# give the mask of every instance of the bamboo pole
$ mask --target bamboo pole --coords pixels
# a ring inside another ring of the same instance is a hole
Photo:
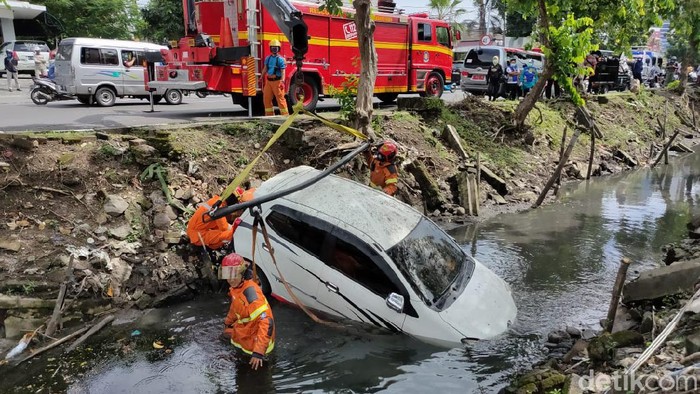
[[[477,152],[477,163],[476,184],[475,188],[476,190],[476,212],[477,216],[479,215],[480,201],[480,193],[481,167],[480,152]]]
[[[695,105],[694,103],[695,102],[691,103],[691,108],[692,120],[694,128],[693,132],[697,132],[697,127],[695,109]]]
[[[586,179],[590,179],[592,172],[592,167],[594,159],[595,147],[595,133],[591,133],[591,138],[590,155],[587,172]]]
[[[572,136],[567,147],[562,156],[559,163],[554,172],[546,184],[537,200],[532,207],[535,208],[539,207],[545,199],[547,193],[561,174],[561,172],[572,151],[577,140],[581,132],[581,128],[577,126],[576,130]]]
[[[468,173],[466,173],[466,178],[467,196],[467,200],[468,212],[470,216],[473,216],[472,203],[471,181]]]
[[[666,157],[666,163],[664,164],[668,164],[667,153],[668,150],[679,133],[680,133],[681,129],[677,129],[673,135],[666,144],[661,152],[657,158],[652,165],[653,169],[660,161],[662,157]]]
[[[629,266],[631,262],[627,257],[623,257],[620,264],[615,282],[607,316],[606,327],[606,332],[611,332],[614,324],[615,317],[621,294],[622,290],[626,277]]]
[[[48,345],[33,352],[29,355],[23,359],[18,362],[18,365],[36,356],[54,348],[82,334],[88,330],[88,327],[83,327],[75,332],[64,337]]]
[[[69,353],[75,349],[86,340],[114,319],[114,315],[108,315],[102,320],[91,328],[83,335],[70,346],[66,349],[65,353]]]
[[[563,131],[561,143],[560,148],[559,162],[561,162],[564,152],[566,144],[567,130],[569,129],[565,127]],[[555,190],[554,192],[555,196],[558,195],[561,183],[561,175],[557,178]]]

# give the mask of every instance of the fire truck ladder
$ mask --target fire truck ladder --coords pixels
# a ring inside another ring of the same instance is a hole
[[[251,55],[256,61],[256,67],[255,72],[257,80],[261,77],[262,65],[262,44],[261,37],[259,37],[261,26],[261,14],[258,5],[258,0],[248,0],[246,3],[247,22],[248,28],[248,41],[251,51]]]

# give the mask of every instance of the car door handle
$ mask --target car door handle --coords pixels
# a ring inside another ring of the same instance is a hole
[[[339,292],[339,290],[338,286],[333,284],[329,282],[326,282],[326,286],[328,290],[332,292],[337,293]]]

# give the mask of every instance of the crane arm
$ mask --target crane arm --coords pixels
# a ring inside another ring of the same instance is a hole
[[[290,43],[293,51],[295,60],[299,64],[304,57],[308,50],[308,28],[302,17],[302,13],[287,0],[261,0],[261,4],[268,12]]]

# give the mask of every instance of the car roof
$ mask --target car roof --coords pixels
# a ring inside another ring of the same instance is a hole
[[[108,47],[118,47],[126,49],[162,49],[167,47],[149,42],[103,39],[96,38],[74,37],[66,38],[60,41],[59,45],[68,45],[72,44],[77,45],[99,46]]]
[[[347,227],[352,227],[358,232],[362,232],[384,249],[388,249],[404,239],[417,225],[424,216],[408,205],[382,192],[348,179],[331,175],[304,189],[268,203],[270,207],[288,201],[305,207],[305,213],[313,214],[317,211],[342,222]],[[294,186],[321,173],[320,171],[308,166],[300,166],[282,172],[264,182],[256,191],[256,197]]]

